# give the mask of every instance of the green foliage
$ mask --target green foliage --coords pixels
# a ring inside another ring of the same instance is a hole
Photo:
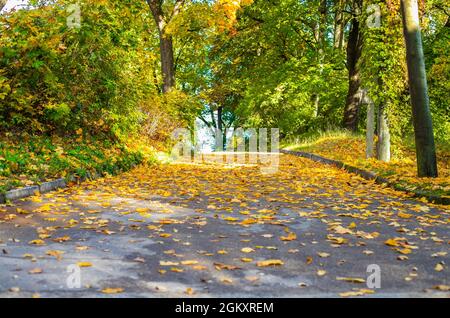
[[[112,174],[128,170],[133,166],[144,161],[145,152],[129,148],[120,143],[109,141],[103,138],[93,139],[84,139],[76,141],[65,138],[55,137],[40,137],[23,134],[19,137],[9,137],[3,136],[0,142],[0,193],[15,187],[34,184],[44,181],[62,177],[73,176],[85,177],[89,174]],[[154,161],[147,157],[147,161]]]
[[[403,41],[403,33],[401,16],[398,8],[389,7],[384,1],[373,0],[375,1],[366,1],[363,15],[360,21],[365,21],[368,17],[366,7],[372,4],[380,5],[382,17],[380,27],[369,28],[363,23],[363,36],[364,40],[363,45],[361,63],[362,83],[363,87],[367,89],[370,97],[376,105],[383,104],[387,112],[390,131],[393,143],[400,143],[405,134],[412,134],[411,113],[411,107],[409,103],[409,93],[407,85],[407,79],[405,55],[405,51]]]
[[[224,34],[215,41],[210,57],[215,81],[220,81],[221,86],[226,85],[235,97],[235,112],[239,119],[238,125],[256,127],[279,127],[283,136],[295,135],[335,125],[341,121],[341,111],[347,88],[347,74],[344,62],[345,58],[343,52],[332,49],[332,43],[328,40],[324,45],[317,40],[314,27],[318,22],[318,1],[302,2],[291,0],[274,1],[257,1],[240,12],[237,20],[236,33]],[[318,110],[315,104],[318,97]]]
[[[427,65],[427,72],[429,87],[430,103],[433,119],[434,130],[437,141],[450,147],[450,109],[449,105],[450,95],[450,48],[449,44],[450,38],[450,19],[444,10],[445,8],[444,2],[439,0],[427,2],[427,13],[424,18],[424,31],[425,35],[424,44],[424,48]]]
[[[0,129],[20,128],[35,132],[60,132],[73,131],[82,128],[94,135],[100,132],[107,132],[119,138],[126,138],[126,134],[138,131],[140,122],[144,115],[139,106],[144,101],[158,93],[154,85],[155,62],[158,56],[147,49],[156,45],[147,26],[150,22],[145,2],[125,1],[80,1],[82,17],[80,28],[71,28],[67,23],[68,15],[72,13],[66,11],[71,1],[60,0],[51,5],[44,5],[11,13],[1,17],[0,26],[2,35],[0,42]]]

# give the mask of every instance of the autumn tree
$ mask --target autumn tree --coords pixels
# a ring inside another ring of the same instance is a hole
[[[438,173],[437,168],[435,147],[432,122],[429,106],[429,102],[427,82],[419,19],[419,14],[417,0],[401,0],[401,9],[403,20],[404,35],[406,46],[406,54],[412,109],[416,148],[418,175],[420,177],[437,177]]]

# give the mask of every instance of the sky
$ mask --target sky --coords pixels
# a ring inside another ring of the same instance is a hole
[[[25,4],[29,1],[25,0],[8,0],[6,5],[4,9],[1,11],[9,10],[17,6],[17,5],[24,4]]]

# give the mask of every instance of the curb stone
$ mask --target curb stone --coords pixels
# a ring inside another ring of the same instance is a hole
[[[37,186],[31,186],[29,187],[14,189],[6,192],[4,196],[5,200],[15,200],[26,197],[32,196],[39,192],[41,187]]]
[[[42,194],[46,193],[67,187],[69,182],[81,183],[87,180],[94,180],[100,178],[103,174],[96,172],[92,173],[88,171],[85,176],[80,177],[80,176],[71,175],[66,179],[62,178],[40,184],[41,185],[20,188],[11,190],[4,193],[5,194],[0,194],[0,204],[6,203],[6,201],[12,201],[29,197],[33,196],[37,194]],[[130,166],[130,170],[137,166],[135,163]]]
[[[315,154],[305,152],[297,151],[293,151],[281,149],[280,152],[286,154],[302,157],[309,159],[313,161],[322,163],[334,166],[340,169],[344,169],[348,172],[358,175],[367,180],[374,180],[378,184],[385,184],[390,187],[396,190],[412,194],[417,198],[426,198],[428,202],[438,204],[446,205],[450,205],[450,198],[447,198],[428,194],[422,191],[410,190],[400,185],[391,182],[387,179],[379,176],[373,172],[365,170],[352,166],[346,164],[340,161],[335,160],[326,158]]]

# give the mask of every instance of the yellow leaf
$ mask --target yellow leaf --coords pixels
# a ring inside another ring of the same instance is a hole
[[[317,273],[318,276],[323,276],[327,274],[327,271],[323,270],[318,270]]]
[[[179,264],[178,262],[164,261],[160,261],[160,265],[163,266],[178,266]]]
[[[194,260],[184,260],[186,261],[182,261],[181,264],[184,265],[194,265],[198,264],[198,261]]]
[[[187,288],[185,292],[187,295],[191,295],[195,294],[195,291],[191,288]]]
[[[338,294],[342,297],[349,297],[362,296],[366,294],[371,294],[376,293],[372,290],[368,289],[361,289],[357,291],[352,291],[340,293]]]
[[[29,274],[40,274],[44,271],[40,268],[36,268],[31,270],[30,269]]]
[[[33,240],[29,242],[29,244],[34,245],[45,245],[45,242],[42,240]]]
[[[70,240],[72,239],[68,236],[65,236],[61,237],[53,239],[54,242],[56,242],[60,243],[65,242]]]
[[[116,294],[121,293],[125,290],[122,288],[104,288],[101,292],[105,294]]]
[[[395,249],[400,253],[406,255],[411,253],[412,251],[411,249],[407,248],[402,249],[398,248],[399,249]]]
[[[319,254],[317,255],[323,258],[326,258],[330,256],[330,254],[329,253],[321,252],[316,253]]]
[[[283,241],[292,241],[297,239],[297,235],[295,233],[291,232],[289,232],[287,236],[282,236],[279,238]]]
[[[399,212],[398,215],[401,219],[402,218],[408,219],[412,217],[414,215],[402,212]]]
[[[383,243],[389,246],[399,246],[398,242],[396,241],[398,240],[393,239],[389,239],[387,240]]]
[[[355,283],[364,283],[367,281],[362,278],[343,277],[336,277],[336,280],[341,281],[343,281]]]
[[[249,247],[244,247],[246,248],[242,248],[241,251],[244,253],[249,253],[254,252],[254,249]]]
[[[79,262],[78,261],[77,266],[82,267],[91,267],[92,265],[92,263],[88,262]]]
[[[61,259],[61,255],[65,253],[64,251],[52,250],[50,250],[46,252],[46,255],[52,256],[58,258],[56,259]]]
[[[260,267],[277,266],[285,265],[284,264],[284,262],[280,260],[276,259],[268,259],[270,260],[266,260],[257,262],[257,266]]]
[[[438,263],[435,267],[435,271],[442,272],[440,271],[444,270],[444,266],[442,264]]]

